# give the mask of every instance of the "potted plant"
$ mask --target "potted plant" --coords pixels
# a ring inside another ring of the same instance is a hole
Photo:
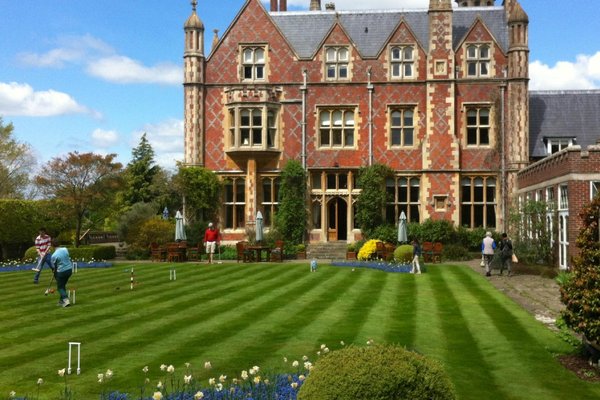
[[[356,260],[356,243],[349,243],[347,246],[346,259],[349,260]]]
[[[296,258],[299,259],[306,259],[306,247],[303,243],[296,245]]]

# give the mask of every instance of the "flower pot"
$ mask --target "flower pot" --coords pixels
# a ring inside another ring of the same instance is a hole
[[[346,255],[346,259],[349,260],[356,260],[356,257],[357,255],[355,251],[347,251]]]
[[[296,253],[296,258],[299,259],[304,259],[302,260],[306,259],[306,251],[300,251]]]

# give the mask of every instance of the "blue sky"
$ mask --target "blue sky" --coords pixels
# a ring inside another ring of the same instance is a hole
[[[118,154],[118,160],[125,164],[130,160],[132,147],[137,146],[141,133],[146,132],[160,165],[171,169],[183,156],[183,107],[182,82],[183,25],[191,12],[190,0],[0,0],[2,19],[0,26],[0,115],[5,123],[13,122],[16,140],[30,144],[40,166],[52,158],[74,151]],[[530,88],[534,90],[600,89],[600,25],[596,19],[598,2],[590,0],[520,0],[530,19]],[[198,13],[205,26],[206,50],[210,49],[214,29],[224,32],[246,0],[199,0]],[[336,9],[401,9],[426,8],[430,0],[336,0]],[[306,9],[311,0],[288,0],[288,10]]]

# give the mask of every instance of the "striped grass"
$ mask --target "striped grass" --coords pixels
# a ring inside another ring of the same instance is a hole
[[[340,268],[322,265],[316,273],[310,273],[308,264],[236,264],[231,262],[209,266],[205,264],[119,264],[107,269],[82,269],[70,279],[69,288],[77,291],[76,305],[66,309],[56,307],[57,295],[43,296],[45,285],[33,286],[31,272],[0,273],[0,289],[3,293],[0,305],[0,399],[7,397],[10,391],[36,398],[38,377],[44,379],[39,399],[56,399],[64,386],[64,381],[56,371],[67,366],[68,341],[81,342],[82,373],[66,378],[75,399],[95,399],[102,390],[117,390],[139,395],[144,378],[143,367],[149,366],[147,393],[166,375],[158,369],[161,364],[174,365],[178,379],[186,372],[185,363],[190,362],[194,377],[205,382],[222,374],[233,377],[255,365],[274,371],[293,372],[290,363],[307,355],[313,362],[318,359],[317,351],[323,342],[333,349],[341,347],[341,343],[363,345],[370,339],[378,343],[397,343],[441,361],[450,375],[460,399],[583,399],[600,398],[600,386],[580,381],[560,365],[555,356],[569,351],[569,346],[469,268],[453,265],[428,266],[428,273],[417,276],[362,269]],[[114,378],[102,388],[97,381],[97,373],[114,370]],[[131,267],[134,271],[135,288],[129,289]],[[177,281],[169,280],[171,268],[177,268]],[[204,361],[212,361],[213,371],[203,369]],[[49,279],[49,272],[44,272],[41,279]]]

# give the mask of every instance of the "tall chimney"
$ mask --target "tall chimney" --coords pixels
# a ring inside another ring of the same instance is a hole
[[[270,0],[270,10],[271,12],[275,12],[278,11],[277,4],[277,0]]]
[[[280,9],[278,10],[282,12],[287,11],[287,0],[280,0],[279,8]]]
[[[328,11],[335,11],[335,3],[331,2],[325,4],[325,9]]]
[[[310,11],[320,11],[321,9],[321,1],[319,0],[311,0],[310,7]]]

